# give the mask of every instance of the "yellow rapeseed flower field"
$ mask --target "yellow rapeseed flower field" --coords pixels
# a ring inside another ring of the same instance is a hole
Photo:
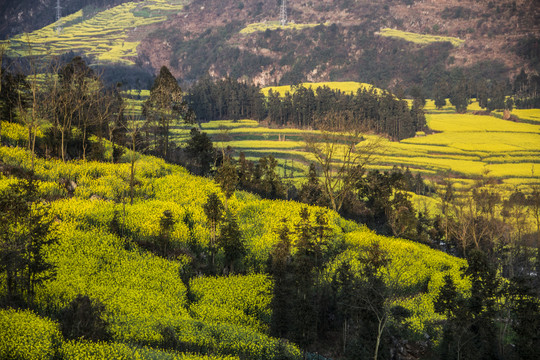
[[[397,38],[412,42],[418,44],[428,44],[436,42],[449,42],[456,47],[461,45],[465,41],[455,37],[433,35],[425,34],[421,34],[393,29],[387,28],[383,28],[377,33],[381,36],[388,37]]]
[[[267,30],[275,30],[279,29],[288,30],[299,30],[312,27],[315,27],[319,25],[327,25],[325,24],[314,23],[304,24],[288,23],[285,25],[283,27],[279,21],[270,21],[266,22],[249,24],[239,32],[244,35],[251,34],[257,32],[263,32]]]
[[[360,89],[372,90],[373,89],[377,92],[383,91],[370,84],[350,81],[351,82],[315,82],[317,83],[307,82],[298,84],[305,87],[313,89],[315,92],[317,88],[325,86],[333,90],[337,90],[341,91],[345,93],[356,93]],[[272,86],[266,87],[261,90],[266,97],[271,89],[274,93],[278,92],[280,96],[284,96],[286,92],[294,93],[296,86],[284,85],[286,86]]]
[[[71,51],[84,51],[87,55],[95,57],[99,62],[117,62],[129,64],[133,64],[132,58],[137,56],[138,41],[128,41],[128,37],[133,30],[141,31],[139,28],[166,20],[166,15],[180,11],[183,7],[183,1],[177,0],[146,0],[142,2],[128,2],[100,12],[90,18],[86,18],[81,10],[43,28],[27,34],[18,35],[10,39],[9,54],[14,55],[27,56],[30,52],[34,55],[56,55]],[[57,28],[61,28],[61,32],[57,32]]]

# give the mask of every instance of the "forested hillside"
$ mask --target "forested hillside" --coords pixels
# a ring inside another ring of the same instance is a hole
[[[343,359],[436,358],[446,356],[463,359],[498,358],[533,359],[539,339],[536,333],[540,319],[540,303],[537,291],[540,245],[540,194],[536,176],[517,178],[521,186],[508,194],[496,186],[497,178],[471,178],[471,187],[462,190],[444,174],[441,183],[397,166],[381,172],[372,160],[384,144],[383,131],[390,137],[408,136],[391,130],[423,118],[427,101],[418,94],[411,104],[385,91],[357,83],[355,92],[297,86],[283,93],[267,90],[268,102],[259,88],[234,80],[202,80],[187,97],[167,67],[162,67],[150,90],[121,91],[121,86],[109,87],[79,56],[66,63],[58,63],[54,73],[22,75],[7,71],[2,73],[0,142],[0,357],[31,359],[303,359],[317,357]],[[256,113],[267,114],[271,123],[280,121],[316,129],[273,129],[280,143],[270,154],[257,153],[258,140],[251,143],[251,153],[235,156],[229,130],[244,125],[244,141],[254,133],[267,137],[257,125],[237,117]],[[536,162],[538,132],[536,124],[513,124],[514,137],[502,151],[525,167]],[[276,156],[280,150],[310,169],[293,169],[302,175],[291,180],[279,174]],[[465,110],[435,105],[440,116],[455,111],[470,132],[483,124],[465,124],[473,115],[462,115],[470,102],[466,99]],[[196,118],[215,113],[233,120],[209,122],[218,129],[210,136]],[[437,193],[433,207],[415,208],[410,196],[423,196]],[[454,166],[467,156],[449,150],[445,160]],[[509,122],[501,119],[492,126],[502,132]],[[504,97],[494,108],[509,113]],[[291,144],[302,142],[303,151],[289,150]],[[441,134],[457,148],[450,134]],[[362,131],[365,126],[380,135]],[[498,99],[490,96],[485,106]]]
[[[107,9],[114,12],[114,6],[122,2],[71,1],[64,4],[63,16],[83,8],[84,16],[76,21],[91,20],[95,14],[101,19],[90,24],[92,32],[105,25],[101,32],[106,32],[117,25],[125,27],[121,43],[107,43],[114,46],[110,55],[102,56],[95,48],[72,43],[79,34],[78,30],[58,39],[39,38],[35,44],[51,41],[52,48],[65,49],[67,40],[71,50],[94,57],[93,61],[110,63],[127,62],[157,72],[162,65],[168,66],[176,77],[187,84],[208,74],[218,78],[229,76],[262,85],[293,84],[304,81],[361,81],[385,88],[409,90],[412,86],[421,86],[428,91],[435,89],[440,81],[450,82],[462,78],[484,81],[502,82],[513,79],[522,71],[532,76],[538,71],[539,11],[533,0],[484,2],[446,0],[442,2],[420,1],[354,1],[342,0],[330,3],[321,0],[288,3],[288,24],[284,27],[278,26],[279,2],[264,3],[253,0],[200,0],[177,2],[187,5],[180,11],[171,9],[167,2],[159,1],[128,2],[121,12],[125,15],[133,14],[136,25],[114,21],[107,26],[99,12]],[[8,0],[2,8],[2,16],[11,38],[23,31],[36,30],[54,21],[54,5],[49,2],[20,2],[13,4]],[[129,48],[124,48],[124,40]]]
[[[358,360],[474,360],[483,359],[536,360],[540,346],[540,139],[539,10],[534,0],[499,1],[329,0],[287,1],[288,23],[277,22],[281,1],[216,0],[62,1],[62,20],[54,23],[54,0],[3,2],[0,32],[9,39],[0,42],[0,359]]]

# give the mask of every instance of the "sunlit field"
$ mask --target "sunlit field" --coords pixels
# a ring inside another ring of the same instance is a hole
[[[189,213],[195,223],[190,236],[202,247],[208,247],[209,235],[203,205],[210,193],[215,192],[223,199],[220,188],[210,179],[192,176],[182,168],[150,156],[139,155],[136,164],[136,186],[133,206],[126,200],[130,155],[128,151],[117,165],[110,162],[111,152],[106,153],[106,162],[45,160],[36,158],[35,167],[39,194],[51,200],[51,207],[59,233],[58,243],[48,248],[47,257],[55,267],[56,277],[37,289],[35,303],[42,313],[25,310],[0,310],[0,358],[50,358],[59,353],[66,359],[99,359],[108,358],[222,360],[245,359],[300,359],[303,355],[296,345],[268,336],[271,314],[272,279],[264,273],[271,249],[278,240],[277,228],[282,225],[281,219],[287,214],[286,223],[291,227],[300,221],[299,211],[307,205],[289,201],[269,201],[239,190],[229,201],[229,208],[235,213],[246,244],[246,274],[223,277],[200,276],[192,279],[189,284],[195,300],[188,301],[186,287],[178,275],[187,260],[182,254],[173,259],[163,258],[141,248],[138,244],[159,241],[160,219],[165,210],[170,211],[174,219],[181,219]],[[409,310],[410,314],[403,326],[415,336],[422,337],[427,332],[439,337],[442,316],[434,313],[433,302],[447,273],[453,278],[460,292],[466,292],[470,284],[458,274],[465,261],[413,242],[376,235],[365,227],[343,219],[334,212],[327,210],[330,230],[335,241],[343,241],[349,247],[329,263],[324,278],[331,279],[341,262],[350,261],[355,270],[359,265],[358,260],[365,247],[377,241],[388,252],[391,260],[387,276],[391,279],[401,272],[400,295],[394,302]],[[95,343],[84,339],[68,340],[60,334],[58,321],[46,316],[65,307],[79,294],[83,294],[104,304],[104,316],[110,324],[111,341]],[[0,163],[30,170],[30,153],[22,147],[0,146]],[[218,127],[205,127],[214,135],[223,128],[239,131],[243,128],[272,132],[251,121],[220,122]],[[183,221],[177,220],[171,231],[171,246],[185,247],[190,231]],[[16,143],[25,131],[24,127],[15,125],[10,128],[2,126],[3,143]],[[160,346],[166,339],[165,327],[189,352],[164,351]],[[69,178],[78,185],[75,192],[69,196],[59,181],[63,178]],[[13,177],[0,175],[0,192],[17,181]],[[113,231],[111,225],[116,216],[127,236]],[[319,208],[309,206],[312,217]]]
[[[310,88],[315,92],[317,88],[325,86],[333,90],[338,90],[344,93],[356,93],[360,89],[364,89],[368,90],[375,89],[376,92],[380,92],[383,91],[377,88],[370,84],[355,82],[323,82],[313,83],[308,82],[299,84],[299,85]],[[284,96],[287,91],[291,94],[294,93],[296,86],[284,85],[286,86],[274,86],[266,87],[261,90],[266,97],[271,89],[273,93],[277,93],[281,96]]]
[[[270,21],[266,22],[249,24],[239,32],[245,35],[251,34],[257,32],[263,32],[267,30],[275,30],[279,29],[286,30],[299,30],[307,28],[315,27],[319,25],[327,25],[325,24],[314,23],[304,24],[298,24],[290,22],[283,26],[281,24],[279,21]]]
[[[23,56],[30,55],[58,55],[69,51],[84,52],[88,56],[94,57],[100,63],[114,62],[118,63],[133,64],[133,58],[137,56],[137,47],[139,43],[137,33],[144,32],[144,26],[164,21],[168,15],[177,13],[183,9],[184,0],[146,0],[142,2],[130,2],[99,12],[93,16],[87,18],[82,10],[65,17],[58,21],[32,33],[18,35],[10,39],[9,54]]]
[[[451,113],[444,110],[438,112],[434,110],[426,116],[428,124],[433,133],[396,142],[382,138],[371,168],[385,170],[390,169],[394,166],[411,168],[412,172],[420,172],[428,177],[452,175],[456,182],[469,183],[475,178],[488,176],[501,179],[502,183],[512,187],[540,183],[540,126],[527,123],[517,123],[490,116]],[[208,133],[218,147],[231,146],[237,155],[241,152],[245,153],[247,158],[256,159],[263,156],[272,155],[278,159],[281,167],[280,171],[294,178],[303,178],[308,165],[313,160],[310,154],[305,151],[305,135],[317,135],[318,131],[286,128],[270,128],[251,120],[234,121],[217,121],[201,124],[201,130]],[[184,141],[188,138],[189,126],[178,126],[175,132],[177,141]],[[367,138],[378,138],[370,134]]]
[[[418,44],[424,45],[436,42],[449,42],[456,47],[459,46],[465,42],[464,40],[454,37],[431,35],[425,34],[421,34],[409,32],[393,29],[387,28],[383,28],[377,33],[381,36],[401,39]]]

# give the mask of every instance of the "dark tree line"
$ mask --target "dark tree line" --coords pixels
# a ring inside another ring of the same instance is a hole
[[[123,113],[123,101],[116,87],[106,87],[95,72],[79,57],[74,57],[70,62],[63,64],[53,64],[54,72],[48,74],[43,81],[38,82],[37,77],[39,67],[36,62],[30,61],[30,75],[11,70],[2,70],[2,85],[0,91],[0,109],[3,119],[9,122],[19,123],[27,128],[28,136],[26,144],[16,144],[27,147],[32,153],[49,157],[56,157],[65,160],[77,158],[103,160],[105,148],[101,140],[106,139],[116,144],[121,143],[126,130],[126,125]],[[46,128],[43,139],[38,140],[36,134],[40,127]],[[97,141],[89,141],[92,135],[97,136]],[[116,160],[122,155],[116,151]]]
[[[281,126],[318,127],[318,119],[326,117],[329,113],[336,114],[337,121],[331,125],[333,130],[340,130],[346,125],[387,135],[393,139],[398,140],[414,136],[417,131],[424,130],[426,125],[422,102],[415,102],[411,111],[406,101],[398,99],[392,94],[387,92],[380,93],[374,90],[360,90],[355,94],[348,94],[326,87],[322,87],[315,90],[301,86],[295,88],[292,94],[287,92],[284,96],[271,91],[266,100],[258,87],[246,84],[230,78],[213,82],[208,76],[191,86],[187,99],[199,120],[233,119],[248,118],[260,120],[267,118],[271,123]]]
[[[247,118],[259,120],[263,120],[266,113],[264,97],[258,87],[253,86],[240,82],[229,77],[222,80],[213,81],[209,76],[205,76],[191,87],[186,99],[197,116],[197,119],[205,121],[223,119],[230,119],[237,120],[241,118]]]
[[[515,106],[518,108],[536,108],[540,107],[540,76],[536,74],[526,74],[523,69],[516,77],[513,84],[513,89],[515,101]],[[538,48],[538,44],[536,47]]]
[[[327,87],[320,87],[314,91],[310,88],[300,86],[295,88],[293,94],[287,93],[282,97],[278,94],[270,92],[268,98],[268,117],[271,122],[281,126],[288,125],[317,128],[317,119],[323,118],[330,113],[339,114],[336,124],[331,124],[333,130],[342,130],[346,125],[387,135],[393,139],[398,140],[414,136],[417,131],[423,130],[426,126],[424,114],[421,105],[411,110],[406,101],[398,99],[392,94],[387,92],[380,93],[375,90],[360,89],[356,94],[347,94],[337,90],[333,90]]]

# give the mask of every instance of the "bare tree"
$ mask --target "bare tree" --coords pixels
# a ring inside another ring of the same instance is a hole
[[[33,55],[33,49],[27,33],[27,35],[26,43],[28,48],[28,56],[30,68],[30,74],[27,78],[26,83],[28,87],[27,89],[30,93],[29,95],[24,91],[19,90],[18,94],[17,105],[20,115],[28,130],[28,138],[27,147],[31,154],[31,168],[34,169],[35,153],[35,148],[37,133],[40,123],[38,114],[39,110],[39,100],[38,75],[39,71],[37,61]],[[27,102],[30,101],[31,105],[29,108]],[[30,96],[30,100],[26,98]]]
[[[130,153],[129,151],[130,165],[130,178],[129,183],[130,203],[132,206],[134,197],[135,175],[135,164],[139,157],[139,153],[136,151],[141,151],[138,147],[139,139],[141,131],[142,117],[138,115],[133,115],[129,117],[129,120],[124,124],[125,128],[129,141]]]
[[[345,114],[341,112],[330,112],[315,121],[320,133],[305,136],[305,149],[314,156],[316,162],[322,170],[323,180],[323,188],[330,201],[333,210],[340,211],[347,194],[353,190],[356,182],[364,173],[367,165],[372,162],[375,154],[381,147],[380,138],[366,139],[363,135],[362,129],[354,125],[351,118],[351,113]]]
[[[337,274],[341,277],[342,296],[338,297],[338,303],[345,315],[343,331],[343,340],[344,352],[347,351],[347,339],[350,335],[349,328],[355,322],[357,330],[362,331],[353,336],[363,336],[364,347],[361,356],[367,357],[367,353],[372,354],[373,359],[378,360],[383,337],[392,318],[396,300],[402,295],[403,283],[409,283],[414,275],[410,270],[412,264],[406,257],[393,262],[388,253],[376,241],[366,246],[359,259],[361,263],[361,278],[356,278],[352,272],[349,264],[342,264]],[[354,356],[361,355],[353,351]]]

